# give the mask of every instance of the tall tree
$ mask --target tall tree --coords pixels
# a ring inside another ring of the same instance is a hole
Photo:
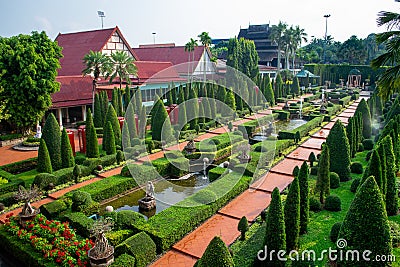
[[[53,170],[57,170],[61,168],[62,167],[61,156],[61,134],[60,127],[53,113],[50,113],[47,118],[42,132],[42,138],[46,143],[47,147],[50,157],[52,165]]]
[[[29,132],[31,128],[38,123],[52,104],[51,99],[51,94],[59,91],[60,85],[55,79],[57,75],[57,71],[60,67],[59,60],[62,56],[61,49],[56,42],[49,39],[45,32],[38,33],[34,31],[31,35],[20,35],[7,38],[4,37],[0,38],[0,66],[1,72],[0,77],[0,107],[1,113],[0,118],[7,119],[9,123],[23,133]]]
[[[196,40],[192,38],[190,38],[189,42],[185,44],[185,51],[187,51],[189,55],[188,66],[188,81],[192,80],[191,79],[191,75],[193,74],[193,67],[192,67],[194,59],[194,53],[195,47],[199,46],[198,45]],[[191,60],[191,52],[193,57]]]
[[[371,259],[375,259],[377,255],[391,255],[392,251],[392,246],[391,242],[390,229],[382,195],[373,177],[369,177],[360,187],[357,191],[355,196],[346,215],[342,224],[338,238],[343,239],[347,241],[347,245],[345,249],[350,249],[353,251],[365,251],[367,250],[371,252],[368,256]],[[384,266],[383,262],[372,264],[372,261],[366,261],[360,257],[360,261],[355,261],[349,258],[348,257],[348,262],[342,262],[346,266],[358,266],[362,267],[367,266]],[[361,226],[363,230],[359,230]]]
[[[130,139],[137,138],[138,136],[138,134],[136,122],[136,117],[134,111],[133,105],[129,105],[127,108],[125,118],[125,122],[128,126],[129,133]]]
[[[290,186],[289,191],[284,208],[284,213],[286,236],[286,251],[289,251],[297,249],[299,244],[300,220],[300,195],[299,182],[297,177],[294,177],[294,179]]]
[[[153,109],[152,116],[152,124],[151,128],[152,132],[152,139],[155,140],[162,141],[162,140],[167,142],[171,141],[173,137],[172,134],[172,130],[170,120],[167,112],[161,99],[157,97],[156,98],[156,102]]]
[[[265,92],[264,94],[266,99],[271,107],[275,105],[275,95],[272,86],[272,84],[268,75],[264,75],[267,77],[266,80],[266,85]]]
[[[81,71],[84,76],[88,75],[92,75],[93,78],[92,83],[92,110],[94,110],[94,101],[96,90],[97,84],[97,80],[98,80],[100,76],[107,76],[107,73],[109,73],[111,68],[111,63],[110,58],[106,55],[99,51],[95,52],[91,50],[89,53],[84,56],[83,61],[85,65],[85,68]]]
[[[144,138],[146,133],[147,120],[147,116],[146,107],[144,106],[143,105],[140,111],[139,122],[139,136],[140,138]]]
[[[62,132],[61,141],[61,154],[62,168],[66,168],[73,167],[75,164],[75,160],[73,154],[73,152],[69,138],[65,128],[64,128]]]
[[[327,145],[323,145],[323,149],[319,160],[317,179],[316,186],[316,192],[319,193],[320,199],[320,203],[323,204],[324,202],[325,197],[330,195],[330,159],[329,147]]]
[[[298,177],[299,182],[300,196],[300,234],[305,234],[307,231],[308,224],[309,218],[309,185],[308,181],[309,177],[309,167],[306,160],[305,160],[301,166]]]
[[[271,30],[270,37],[273,42],[277,44],[278,56],[277,70],[279,74],[279,72],[281,67],[280,65],[281,61],[281,56],[282,46],[284,43],[284,33],[287,28],[287,24],[283,22],[279,21],[278,25],[275,25],[271,27]]]
[[[276,186],[273,191],[270,205],[268,209],[268,214],[266,222],[266,229],[265,244],[270,252],[273,250],[277,251],[286,250],[286,239],[284,218],[283,209],[279,190]],[[277,254],[273,254],[275,258],[271,259],[268,254],[264,263],[264,266],[279,267],[285,267],[285,262],[278,259]]]
[[[343,125],[341,121],[337,120],[331,130],[327,138],[326,143],[329,148],[330,156],[330,171],[338,174],[341,181],[348,181],[350,178],[350,149],[348,139]]]
[[[379,155],[377,149],[374,149],[371,156],[366,169],[363,175],[363,178],[361,182],[362,183],[370,176],[374,177],[375,180],[382,193],[384,193],[383,188],[382,173],[381,164],[381,160]]]
[[[134,63],[134,58],[130,56],[124,51],[116,51],[112,53],[110,57],[111,61],[111,70],[106,74],[106,78],[110,77],[110,83],[112,83],[117,76],[119,80],[119,88],[121,91],[123,80],[129,84],[131,84],[130,74],[131,75],[137,75],[137,69]]]

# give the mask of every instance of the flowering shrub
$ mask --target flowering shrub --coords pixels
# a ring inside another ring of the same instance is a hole
[[[38,214],[33,220],[26,222],[25,226],[19,226],[17,217],[10,218],[5,225],[5,229],[10,233],[18,237],[21,241],[30,243],[33,248],[42,254],[44,258],[57,263],[61,266],[89,266],[88,255],[88,250],[93,247],[93,243],[90,239],[78,240],[73,229],[70,228],[68,222],[62,222],[54,220],[47,220],[45,216]]]

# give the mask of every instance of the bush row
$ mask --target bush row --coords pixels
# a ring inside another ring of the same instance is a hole
[[[101,201],[107,199],[124,192],[137,186],[138,185],[133,178],[128,178],[118,175],[112,176],[93,183],[85,186],[78,190],[89,193],[94,201],[100,202]],[[68,196],[73,196],[69,192]]]
[[[1,169],[7,172],[15,175],[16,174],[17,174],[35,169],[37,166],[37,157],[34,158],[32,158],[20,161],[5,165],[1,166],[0,170]]]
[[[115,247],[115,255],[118,256],[125,254],[131,255],[135,258],[135,262],[131,264],[131,266],[138,267],[144,267],[148,265],[152,261],[156,258],[156,246],[152,239],[144,232],[139,233],[134,235],[130,237],[120,244]]]
[[[347,96],[346,96],[340,99],[339,101],[339,105],[341,105],[343,107],[348,105],[351,100],[352,97],[349,95]]]
[[[87,217],[84,213],[78,212],[73,212],[67,214],[63,216],[63,222],[64,220],[69,222],[71,227],[75,229],[77,233],[83,237],[89,238],[90,236],[90,230],[94,222],[95,221]]]
[[[195,194],[174,206],[171,207],[150,218],[141,230],[145,231],[152,239],[156,244],[158,253],[166,250],[175,243],[205,220],[214,214],[215,212],[229,201],[242,192],[247,189],[251,180],[251,177],[243,176],[237,173],[233,172],[225,175],[208,186]],[[197,196],[204,193],[205,190],[212,192],[216,200],[208,205],[192,206],[194,205],[198,205],[200,201]]]
[[[323,116],[319,116],[319,117],[314,118],[306,123],[292,130],[288,131],[280,131],[278,134],[278,139],[294,139],[297,131],[301,134],[300,135],[301,138],[306,136],[310,131],[319,126],[320,126],[323,120]]]

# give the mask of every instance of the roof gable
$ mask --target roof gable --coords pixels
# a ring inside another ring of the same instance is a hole
[[[81,75],[83,68],[84,70],[83,58],[89,51],[103,51],[107,53],[112,53],[108,46],[109,43],[114,43],[117,50],[125,50],[137,60],[137,56],[125,39],[117,26],[113,28],[91,31],[62,34],[60,32],[56,39],[58,45],[62,47],[63,58],[60,59],[61,68],[58,73],[59,76]],[[117,43],[121,43],[121,47],[117,47]]]

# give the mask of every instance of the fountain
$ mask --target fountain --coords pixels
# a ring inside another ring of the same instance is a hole
[[[207,173],[206,171],[207,165],[209,162],[209,160],[206,156],[203,160],[203,179],[207,179]]]
[[[246,163],[250,162],[251,158],[249,153],[250,151],[250,145],[248,144],[244,145],[242,145],[238,147],[238,151],[240,152],[239,156],[236,158],[238,158],[240,163]]]
[[[300,97],[300,104],[299,115],[299,119],[302,119],[302,113],[303,99],[304,98]]]
[[[147,211],[151,210],[155,208],[156,208],[156,203],[154,195],[154,186],[152,182],[150,181],[149,181],[146,186],[146,196],[138,200],[138,204],[140,209]]]
[[[265,126],[262,126],[261,129],[261,135],[265,137],[268,136],[266,134],[266,130]]]

